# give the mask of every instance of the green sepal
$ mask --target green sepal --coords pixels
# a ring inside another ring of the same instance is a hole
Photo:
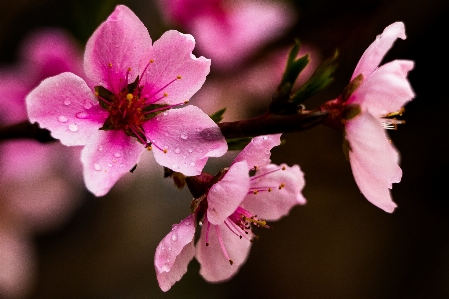
[[[360,74],[354,78],[344,89],[342,93],[342,96],[343,102],[346,102],[356,89],[360,86],[363,81],[363,74]]]
[[[127,93],[132,93],[130,94],[134,93],[134,92],[138,86],[139,81],[139,77],[138,75],[134,82],[131,83],[127,85],[126,90],[123,90]]]
[[[99,97],[111,103],[112,103],[118,100],[117,99],[115,95],[110,91],[102,86],[95,86],[94,89],[95,91],[98,96]],[[109,109],[110,105],[104,101],[103,102],[100,98],[99,101],[99,103],[101,107],[107,110]]]
[[[218,123],[222,121],[223,120],[223,116],[226,110],[226,108],[223,108],[208,116],[216,123]]]
[[[296,93],[291,96],[291,100],[295,106],[299,106],[319,91],[323,90],[331,84],[334,80],[333,75],[336,68],[337,67],[336,60],[338,56],[338,51],[336,51],[333,57],[329,58],[320,65],[309,80],[302,86],[299,89]]]
[[[359,104],[351,104],[349,106],[348,104],[342,112],[342,118],[346,121],[350,120],[354,118],[360,114],[362,110]]]
[[[115,129],[115,128],[112,123],[111,121],[111,117],[109,116],[106,120],[103,125],[99,130],[103,130],[108,131],[106,130],[111,130]]]
[[[238,138],[228,139],[226,140],[228,145],[228,150],[241,150],[243,149],[251,142],[252,138],[248,137],[244,137],[242,138]]]

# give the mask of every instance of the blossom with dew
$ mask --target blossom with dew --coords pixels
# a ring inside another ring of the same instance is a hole
[[[22,298],[29,292],[32,286],[37,264],[32,242],[34,234],[46,232],[56,228],[67,220],[80,203],[80,199],[75,190],[79,188],[81,181],[81,169],[78,161],[74,160],[75,155],[79,155],[79,151],[56,143],[43,145],[34,141],[24,140],[13,140],[0,143],[0,298]],[[39,82],[49,76],[53,76],[67,70],[82,75],[82,54],[73,40],[63,30],[46,28],[35,32],[25,39],[21,47],[21,59],[13,66],[1,66],[0,71],[0,94],[9,95],[0,102],[0,125],[12,125],[27,119],[25,97]]]
[[[403,113],[403,106],[415,96],[407,78],[408,72],[413,69],[414,62],[407,60],[395,60],[378,66],[386,53],[390,49],[397,38],[406,39],[405,28],[403,22],[396,22],[387,27],[366,50],[359,61],[351,78],[351,82],[340,97],[324,106],[328,108],[334,106],[340,113],[338,119],[343,121],[345,133],[345,145],[355,180],[362,194],[372,203],[387,212],[393,212],[396,206],[391,197],[390,191],[392,184],[400,182],[403,172],[399,166],[399,154],[388,137],[384,129],[394,129],[405,121],[395,119]]]
[[[285,2],[252,0],[235,1],[229,0],[160,0],[161,11],[167,20],[182,26],[191,32],[197,38],[199,50],[212,59],[214,67],[225,69],[236,67],[256,50],[268,42],[281,36],[292,24],[295,20],[295,15]]]
[[[223,169],[218,175],[214,176],[204,173],[200,176],[192,178],[190,189],[196,198],[192,201],[192,214],[179,223],[173,226],[171,232],[161,241],[156,250],[155,257],[155,267],[159,285],[163,291],[167,290],[186,273],[188,264],[195,255],[201,266],[200,273],[207,281],[216,282],[224,281],[234,276],[247,258],[253,240],[256,236],[252,231],[252,227],[268,227],[266,220],[274,221],[288,214],[292,207],[306,202],[301,193],[305,183],[303,175],[298,165],[291,166],[270,164],[270,151],[272,147],[280,144],[280,134],[275,135],[255,137],[235,159],[229,168]],[[194,246],[195,228],[197,224],[202,226],[200,238]]]
[[[51,131],[52,136],[58,139],[66,146],[84,146],[81,155],[86,186],[93,193],[98,196],[106,194],[118,179],[130,170],[138,161],[145,149],[152,150],[157,163],[187,175],[196,175],[200,173],[208,158],[223,155],[227,149],[225,140],[216,124],[199,108],[192,106],[174,109],[187,103],[191,96],[200,89],[210,69],[210,60],[203,57],[196,58],[192,53],[195,43],[193,37],[176,31],[167,31],[153,44],[146,28],[134,13],[127,6],[119,5],[106,21],[99,26],[87,43],[84,58],[84,68],[86,75],[86,81],[71,73],[65,73],[45,80],[27,96],[27,106],[30,120]]]

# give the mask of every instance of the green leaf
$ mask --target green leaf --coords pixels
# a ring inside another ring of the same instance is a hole
[[[226,109],[227,108],[223,108],[221,109],[209,116],[215,123],[218,123],[222,121],[224,113],[225,113]]]
[[[308,81],[294,94],[291,97],[292,102],[297,106],[301,105],[304,102],[319,91],[323,90],[331,84],[334,80],[333,75],[336,68],[337,67],[336,60],[338,56],[338,52],[336,51],[333,57],[323,62]]]
[[[241,150],[244,148],[251,142],[252,138],[248,137],[243,137],[245,138],[241,138],[227,139],[228,149],[229,150]]]

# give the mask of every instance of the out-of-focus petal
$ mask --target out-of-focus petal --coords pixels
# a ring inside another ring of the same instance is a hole
[[[127,7],[119,4],[114,11],[105,22],[100,25],[87,42],[84,59],[84,66],[87,78],[96,85],[100,85],[117,94],[128,84],[127,77],[131,83],[143,70],[143,66],[149,62],[149,57],[152,45],[150,36],[145,26],[135,14]]]
[[[388,212],[392,212],[397,205],[392,201],[389,189],[392,189],[392,183],[397,183],[401,181],[402,171],[398,165],[399,159],[399,155],[397,151],[393,146],[388,138],[378,119],[366,112],[347,122],[346,127],[346,137],[350,146],[349,157],[351,166],[356,183],[363,194],[371,203]]]
[[[154,44],[151,58],[153,62],[149,64],[145,72],[142,77],[141,85],[144,86],[142,93],[142,97],[149,99],[149,102],[154,102],[172,104],[181,104],[190,99],[201,87],[204,84],[206,77],[210,70],[210,60],[203,57],[195,57],[192,53],[195,46],[195,39],[190,35],[181,33],[175,30],[171,30],[164,33]]]
[[[349,104],[356,103],[360,105],[363,109],[367,109],[373,116],[381,116],[389,113],[398,111],[409,101],[415,96],[407,77],[408,72],[413,68],[414,64],[412,61],[400,60],[396,60],[383,65],[374,71],[360,86],[353,94],[348,101]]]
[[[195,254],[194,241],[195,230],[194,215],[190,215],[178,224],[173,226],[171,232],[161,241],[156,249],[154,264],[159,285],[164,292],[169,290],[173,284],[180,280],[182,276],[186,273],[188,264],[193,258]]]
[[[89,143],[82,149],[81,158],[84,168],[84,177],[87,188],[97,196],[105,195],[122,176],[130,171],[139,160],[141,155],[145,149],[144,145],[137,142],[135,138],[126,135],[123,131],[112,130],[110,131],[97,131],[96,135],[91,137]]]
[[[248,171],[248,167],[246,161],[241,161],[232,165],[222,179],[211,187],[207,196],[208,205],[207,214],[208,219],[211,223],[216,225],[221,224],[225,221],[225,219],[233,213],[241,203],[248,192],[250,184],[250,181]]]
[[[58,139],[65,145],[71,146],[78,145],[83,145],[89,142],[91,136],[96,134],[106,119],[107,113],[98,104],[92,92],[86,84],[83,79],[71,73],[64,73],[45,80],[27,96],[26,101],[29,118],[31,122],[38,122],[41,127],[50,130],[53,137]]]
[[[259,169],[251,179],[251,190],[258,190],[258,193],[249,193],[245,198],[241,206],[255,215],[260,219],[273,221],[287,215],[294,206],[307,203],[302,193],[305,184],[304,175],[297,164],[291,167],[284,164],[278,166],[273,164],[269,164]],[[271,191],[267,191],[267,188],[271,188]]]
[[[275,134],[273,135],[259,136],[252,139],[250,143],[241,151],[235,159],[233,163],[245,160],[247,162],[249,169],[261,167],[270,163],[271,149],[275,146],[280,145],[280,138],[281,134]]]
[[[229,279],[234,275],[235,275],[241,266],[246,261],[251,245],[250,238],[252,238],[252,233],[250,232],[241,239],[228,228],[225,224],[208,226],[208,221],[204,220],[203,226],[200,237],[196,246],[196,257],[201,266],[200,273],[204,278],[206,280],[212,282],[219,282]],[[227,258],[224,254],[223,249],[225,249],[229,257],[233,261],[232,266]],[[207,241],[209,245],[206,247],[206,233],[209,226],[209,229]],[[220,237],[225,248],[222,248],[219,239]]]
[[[208,158],[222,156],[227,150],[227,144],[217,125],[203,112],[198,108],[194,106],[189,106],[179,109],[172,109],[160,114],[146,122],[143,126],[147,137],[151,143],[156,161],[160,164],[178,172],[191,176],[200,174]]]
[[[406,39],[405,28],[404,24],[401,22],[395,22],[384,29],[383,33],[377,36],[375,41],[366,49],[359,61],[357,65],[351,78],[351,80],[357,76],[361,74],[366,78],[371,75],[378,66],[397,38]]]

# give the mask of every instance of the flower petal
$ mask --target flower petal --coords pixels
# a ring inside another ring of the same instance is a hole
[[[376,69],[389,49],[390,49],[397,38],[406,39],[405,28],[403,22],[395,22],[384,29],[383,33],[377,36],[376,39],[365,51],[358,63],[350,80],[361,74],[366,78]]]
[[[210,60],[203,57],[196,58],[192,53],[195,45],[195,39],[190,35],[171,30],[164,33],[154,44],[152,53],[154,62],[149,64],[148,68],[142,77],[142,84],[144,87],[142,93],[142,97],[146,97],[153,103],[181,104],[190,99],[201,87],[204,84],[206,77],[210,70]]]
[[[228,228],[225,224],[219,225],[209,225],[209,222],[205,219],[199,240],[198,241],[196,247],[196,257],[200,264],[201,265],[200,272],[204,279],[210,282],[220,282],[228,279],[235,275],[246,260],[251,246],[250,238],[252,238],[252,234],[251,232],[241,239]],[[223,250],[225,250],[229,257],[228,260]],[[233,261],[232,265],[229,263],[229,258]],[[221,240],[224,247],[221,246],[220,237]],[[210,245],[206,246],[206,241]]]
[[[250,168],[257,168],[261,167],[270,163],[271,149],[275,146],[280,145],[280,138],[281,134],[275,134],[273,135],[259,136],[252,139],[250,143],[244,148],[234,160],[233,163],[245,160]]]
[[[41,127],[50,130],[53,137],[58,139],[65,145],[71,146],[80,145],[84,145],[88,143],[92,135],[95,135],[104,122],[107,117],[107,112],[100,107],[97,100],[82,78],[70,73],[64,73],[45,80],[26,97],[26,101],[29,118],[31,122],[38,122]]]
[[[233,213],[241,203],[248,192],[250,184],[250,181],[248,171],[248,167],[246,161],[241,161],[232,165],[222,179],[211,187],[208,193],[207,198],[208,205],[207,214],[208,219],[211,223],[216,225],[221,224],[225,221],[225,219]]]
[[[245,198],[241,206],[253,214],[257,215],[259,219],[275,221],[287,215],[292,208],[297,205],[307,203],[301,192],[305,185],[304,176],[298,165],[290,167],[284,164],[278,166],[273,164],[269,164],[259,169],[251,179],[250,190],[258,190],[258,193],[249,193]],[[266,190],[271,187],[271,191]]]
[[[146,28],[136,15],[127,7],[122,5],[118,5],[112,14],[96,30],[88,41],[86,45],[84,60],[84,66],[87,77],[91,80],[93,85],[100,85],[117,94],[127,84],[134,81],[137,76],[143,71],[143,67],[149,62],[149,56],[151,49],[151,39]],[[129,75],[126,74],[130,68]],[[129,81],[125,79],[129,77]]]
[[[373,116],[384,116],[389,113],[399,111],[406,103],[412,99],[415,95],[407,79],[407,75],[414,65],[413,61],[400,60],[396,60],[383,65],[373,72],[361,85],[353,94],[348,101],[348,103],[358,103],[363,109],[367,109]]]
[[[191,176],[200,174],[206,162],[208,157],[218,157],[223,155],[227,150],[227,144],[217,125],[203,112],[198,108],[194,106],[189,106],[179,109],[172,109],[160,114],[143,125],[146,135],[153,146],[153,152],[156,160],[159,164],[186,175]]]
[[[188,264],[193,258],[195,254],[194,241],[195,230],[194,215],[191,214],[177,225],[173,225],[171,232],[161,241],[156,249],[155,257],[154,261],[157,278],[160,287],[164,292],[169,290],[187,271]]]
[[[392,188],[392,183],[397,183],[401,181],[402,171],[398,165],[399,159],[399,154],[388,138],[385,131],[377,119],[369,113],[366,112],[361,114],[346,124],[346,138],[350,145],[349,157],[354,178],[360,190],[369,201],[380,208],[391,213],[397,205],[392,200],[389,190]]]
[[[98,131],[90,140],[89,144],[86,145],[82,151],[81,158],[84,168],[84,177],[87,188],[97,196],[102,196],[106,194],[118,180],[138,163],[141,155],[145,149],[143,145],[137,142],[135,138],[128,136],[122,131],[110,130],[112,131]]]

